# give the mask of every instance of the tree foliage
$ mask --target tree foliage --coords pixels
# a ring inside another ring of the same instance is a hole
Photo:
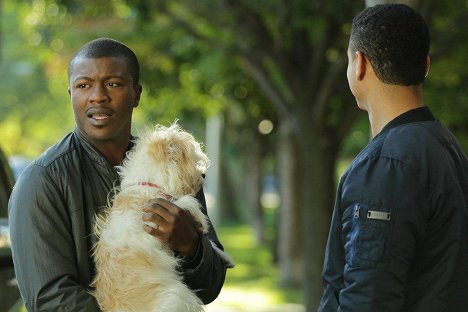
[[[297,169],[275,167],[287,182],[283,184],[284,201],[281,208],[284,214],[294,214],[303,224],[295,223],[282,228],[304,228],[303,233],[290,231],[279,236],[304,254],[292,251],[305,259],[305,297],[309,309],[315,303],[320,289],[321,258],[333,201],[335,164],[339,154],[351,158],[369,139],[365,114],[360,114],[348,89],[345,72],[347,62],[346,51],[352,17],[366,5],[364,1],[308,0],[221,0],[178,1],[162,0],[107,0],[103,1],[49,0],[14,1],[4,0],[1,63],[1,83],[0,130],[4,134],[2,141],[8,154],[18,153],[36,155],[74,126],[67,93],[66,66],[71,54],[86,41],[101,36],[113,37],[130,45],[140,57],[144,90],[141,107],[135,112],[135,127],[152,122],[169,122],[178,116],[201,136],[203,132],[203,120],[208,116],[221,112],[226,116],[224,159],[238,155],[250,155],[252,145],[263,146],[263,156],[275,143],[283,159],[297,161]],[[468,3],[463,0],[450,1],[422,0],[413,2],[429,22],[432,38],[431,54],[432,66],[426,85],[426,104],[468,145],[468,105],[466,89],[468,80],[466,31],[461,27],[468,19]],[[271,137],[257,137],[256,126],[263,119],[273,120],[278,131]],[[242,179],[242,170],[230,170],[232,180]]]
[[[178,118],[194,127],[200,137],[203,133],[202,120],[211,114],[218,112],[227,102],[224,92],[225,80],[220,80],[217,63],[224,61],[219,53],[205,54],[207,48],[189,36],[175,30],[162,18],[151,24],[143,23],[138,19],[134,9],[127,6],[124,1],[117,1],[80,3],[56,1],[35,0],[31,1],[5,1],[2,16],[3,27],[2,31],[3,41],[0,61],[2,81],[0,88],[2,95],[0,110],[0,129],[4,134],[2,142],[8,155],[21,154],[36,156],[61,136],[73,129],[73,120],[67,92],[67,64],[73,52],[87,41],[99,37],[113,37],[130,45],[140,57],[142,71],[141,75],[144,88],[141,107],[135,112],[135,129],[154,121],[168,123]]]

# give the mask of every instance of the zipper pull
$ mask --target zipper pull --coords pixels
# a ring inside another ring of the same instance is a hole
[[[358,205],[356,205],[354,211],[354,218],[358,219],[359,218],[360,206]]]

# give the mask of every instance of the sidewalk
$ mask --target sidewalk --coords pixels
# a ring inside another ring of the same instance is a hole
[[[246,306],[242,307],[235,307],[223,306],[222,304],[218,305],[214,303],[206,306],[206,312],[254,312],[252,311],[259,312],[305,312],[305,308],[301,305],[297,304],[284,304],[274,305],[267,307],[257,307],[253,302],[253,305],[249,307]]]
[[[212,303],[206,306],[206,312],[285,312],[305,312],[304,306],[300,304],[290,303],[275,303],[275,298],[268,297],[265,293],[229,287],[225,287],[221,292],[217,299]]]

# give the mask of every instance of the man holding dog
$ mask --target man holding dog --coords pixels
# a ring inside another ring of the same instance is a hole
[[[326,252],[323,274],[324,292],[318,311],[348,311],[371,312],[400,311],[449,312],[466,311],[468,298],[468,159],[454,136],[435,119],[423,102],[423,82],[429,70],[429,32],[423,18],[411,8],[401,4],[385,4],[367,8],[354,18],[349,43],[347,76],[350,88],[360,108],[368,112],[373,139],[351,164],[340,180]]]
[[[19,288],[26,307],[29,311],[100,311],[89,287],[95,274],[92,256],[92,247],[96,239],[93,233],[94,218],[108,203],[109,194],[120,181],[115,166],[122,163],[127,152],[132,148],[131,123],[133,109],[138,106],[142,89],[139,83],[139,65],[135,54],[125,45],[115,40],[104,38],[88,42],[74,55],[69,64],[69,92],[76,122],[75,130],[46,151],[27,168],[18,180],[9,202],[9,217],[13,257]],[[157,224],[158,228],[144,227],[147,232],[163,242],[182,258],[181,272],[187,285],[194,290],[205,304],[214,300],[222,288],[228,264],[219,255],[210,244],[210,240],[223,249],[211,225],[207,236],[199,234],[190,214],[164,199],[154,199],[145,208],[142,220]],[[206,208],[203,191],[197,195],[206,215]]]

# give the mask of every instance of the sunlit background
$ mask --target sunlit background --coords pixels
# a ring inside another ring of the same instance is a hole
[[[316,223],[316,219],[329,220],[337,180],[349,162],[370,139],[367,115],[357,109],[346,80],[346,50],[352,17],[366,6],[381,1],[271,0],[205,1],[173,0],[136,1],[116,0],[95,1],[55,0],[0,0],[0,145],[16,177],[29,162],[73,129],[74,121],[67,91],[67,64],[73,53],[84,43],[97,37],[111,37],[124,42],[136,52],[141,64],[142,99],[134,114],[134,133],[153,123],[168,124],[177,118],[183,127],[203,142],[212,162],[207,175],[205,189],[209,212],[227,252],[233,256],[237,266],[228,272],[225,285],[218,299],[207,307],[208,312],[239,311],[314,311],[321,294],[321,271],[323,250],[304,250],[305,243],[313,239],[316,246],[324,246],[329,224]],[[465,29],[468,1],[411,0],[402,2],[415,6],[428,20],[432,34],[431,71],[426,84],[426,103],[440,120],[451,129],[468,150],[468,58],[468,39]],[[10,261],[2,262],[0,278],[0,311],[7,311],[16,302],[11,312],[22,310]],[[0,250],[8,255],[9,245],[7,222],[3,219],[0,229]],[[6,218],[6,194],[1,194],[0,217]],[[308,235],[313,227],[318,236]],[[304,293],[303,289],[314,289],[313,293]]]

